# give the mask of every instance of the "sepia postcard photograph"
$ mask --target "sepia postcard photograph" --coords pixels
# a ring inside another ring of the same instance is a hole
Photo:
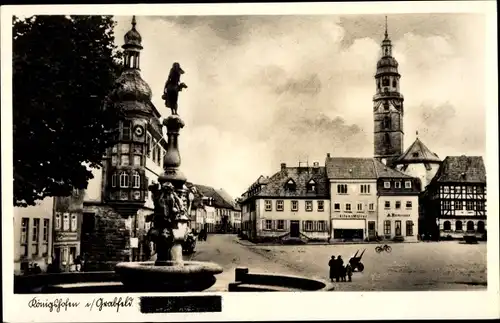
[[[495,1],[421,2],[210,4],[197,5],[7,6],[1,7],[2,117],[2,217],[4,322],[264,320],[409,319],[418,318],[499,318],[498,100],[496,6]]]

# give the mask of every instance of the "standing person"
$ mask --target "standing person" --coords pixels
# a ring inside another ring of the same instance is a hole
[[[81,258],[79,254],[75,259],[74,262],[76,271],[79,272],[81,271]]]
[[[348,263],[345,268],[346,268],[346,274],[348,278],[348,281],[351,282],[352,282],[352,274],[353,272],[352,267],[350,263]]]
[[[336,263],[337,261],[336,280],[338,283],[340,280],[341,275],[344,268],[343,265],[343,261],[341,257],[341,255],[340,254],[337,258]]]
[[[336,276],[336,272],[335,274],[336,268],[336,261],[335,256],[331,256],[331,258],[328,264],[329,266],[329,276],[332,283],[334,279]]]

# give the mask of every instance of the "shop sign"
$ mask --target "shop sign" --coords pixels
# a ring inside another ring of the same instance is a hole
[[[390,213],[386,215],[388,216],[386,217],[411,217],[411,215],[409,214],[402,214]]]
[[[336,218],[349,219],[365,219],[367,217],[366,214],[341,214],[336,217]]]
[[[65,241],[70,241],[77,240],[78,238],[77,232],[58,232],[56,235],[55,240],[56,242]]]

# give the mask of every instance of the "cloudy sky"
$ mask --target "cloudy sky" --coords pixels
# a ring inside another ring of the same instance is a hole
[[[165,117],[169,114],[161,98],[164,84],[173,61],[178,61],[186,72],[182,79],[189,87],[179,98],[179,113],[186,123],[180,138],[183,171],[190,181],[225,189],[234,196],[239,196],[260,175],[271,175],[278,170],[281,162],[298,166],[298,160],[323,163],[327,152],[335,156],[354,156],[369,157],[373,155],[373,136],[372,97],[375,92],[374,75],[383,37],[385,17],[381,15],[347,15],[343,16],[231,16],[137,17],[137,28],[143,38],[144,49],[141,55],[142,74],[153,90],[153,102]],[[392,39],[401,77],[401,91],[405,98],[405,148],[414,142],[417,130],[422,141],[442,158],[448,155],[485,155],[485,65],[485,20],[480,14],[408,14],[388,16],[389,35]],[[131,17],[118,16],[116,32],[117,45],[123,45],[123,36],[130,28]]]

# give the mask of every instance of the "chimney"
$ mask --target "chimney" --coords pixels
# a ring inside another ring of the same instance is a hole
[[[282,171],[286,170],[286,163],[281,163],[281,169]]]
[[[327,158],[330,158],[331,157],[330,153],[327,153]]]

